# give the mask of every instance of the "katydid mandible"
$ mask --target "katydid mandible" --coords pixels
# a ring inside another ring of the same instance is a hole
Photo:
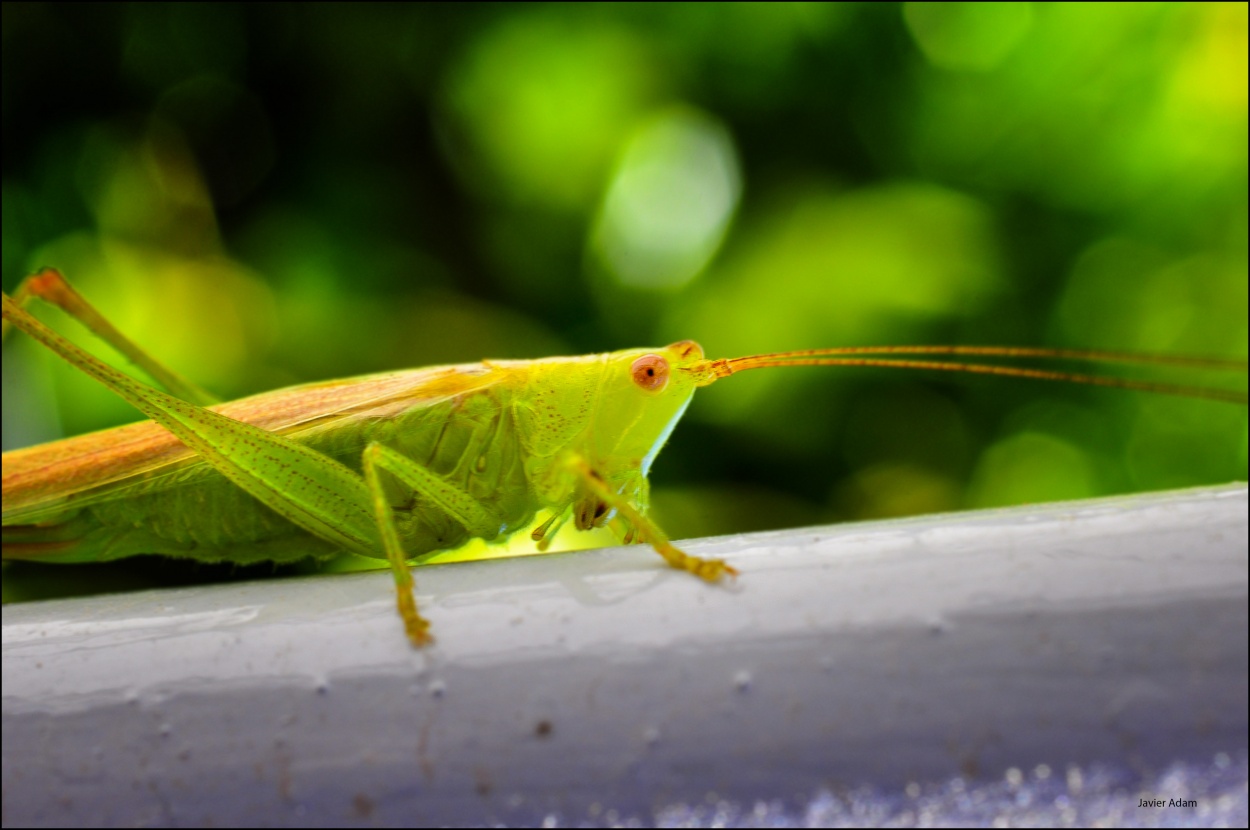
[[[1245,361],[1095,351],[986,346],[850,347],[707,360],[695,341],[594,355],[423,368],[298,386],[210,406],[211,396],[164,368],[101,318],[55,270],[46,269],[26,280],[13,298],[3,296],[5,331],[13,324],[128,401],[151,420],[3,454],[3,558],[78,563],[154,553],[213,562],[283,562],[348,553],[389,562],[406,633],[414,647],[430,643],[429,623],[417,612],[409,567],[475,537],[490,541],[509,536],[547,515],[531,536],[541,549],[570,518],[581,531],[610,524],[623,540],[650,544],[670,565],[712,582],[738,573],[724,561],[686,555],[647,516],[649,467],[698,388],[747,369],[786,366],[869,366],[971,372],[1102,385],[1246,403],[1244,392],[994,364],[956,362],[951,357],[1039,358],[1174,365],[1246,371]],[[168,390],[160,392],[103,363],[44,326],[22,308],[33,297],[62,306]]]

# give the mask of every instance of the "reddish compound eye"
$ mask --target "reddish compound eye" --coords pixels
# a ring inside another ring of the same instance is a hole
[[[670,373],[670,368],[668,363],[664,358],[654,354],[649,354],[636,359],[631,366],[631,376],[636,385],[649,392],[659,392],[666,386]]]

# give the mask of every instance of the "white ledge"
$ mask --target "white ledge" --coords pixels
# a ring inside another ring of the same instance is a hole
[[[716,588],[669,569],[644,546],[418,568],[418,600],[438,639],[434,648],[415,653],[403,638],[386,572],[275,580],[15,605],[3,609],[3,819],[8,825],[123,824],[457,824],[534,822],[553,811],[575,823],[606,809],[645,819],[667,804],[701,802],[709,791],[745,800],[804,797],[820,787],[1001,775],[1004,769],[1101,761],[1147,767],[1245,749],[1247,742],[1247,489],[1238,485],[1130,497],[698,540],[684,545],[692,553],[726,558],[743,573],[734,585]]]

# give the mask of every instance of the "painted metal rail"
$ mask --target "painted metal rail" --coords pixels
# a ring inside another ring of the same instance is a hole
[[[642,546],[433,567],[417,571],[419,599],[439,638],[434,649],[414,653],[401,635],[387,572],[265,581],[15,605],[3,609],[3,817],[5,825],[421,825],[648,820],[669,804],[703,803],[710,793],[741,800],[805,798],[820,788],[1001,777],[1006,770],[1098,762],[1144,767],[1247,751],[1247,489],[1245,484],[1158,494],[708,539],[686,543],[691,553],[725,557],[743,573],[734,585],[713,588],[669,569]]]

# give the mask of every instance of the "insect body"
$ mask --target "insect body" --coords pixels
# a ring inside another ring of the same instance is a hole
[[[530,361],[497,361],[405,371],[299,386],[208,407],[189,402],[205,395],[162,368],[99,319],[54,271],[29,279],[27,292],[68,307],[181,397],[157,391],[105,365],[45,327],[5,294],[3,317],[118,393],[153,420],[6,453],[3,458],[3,557],[74,563],[156,552],[208,561],[284,561],[349,553],[388,561],[397,582],[399,610],[413,644],[428,642],[428,623],[416,612],[408,566],[477,536],[488,541],[513,534],[543,512],[548,518],[532,535],[541,547],[567,519],[582,530],[611,524],[626,541],[647,542],[672,565],[711,581],[737,573],[723,561],[694,558],[677,549],[647,516],[649,466],[698,388],[745,369],[792,365],[879,365],[990,373],[1138,388],[1244,402],[1246,394],[1007,366],[896,358],[898,354],[983,355],[1165,362],[1246,369],[1242,362],[1000,347],[897,347],[882,349],[828,349],[709,361],[693,340],[656,348]]]
[[[641,372],[652,391],[610,390],[645,354],[638,351],[514,364],[499,362],[418,370],[293,387],[211,407],[213,411],[293,441],[360,473],[365,448],[375,443],[420,465],[445,486],[442,497],[383,478],[383,489],[405,552],[412,558],[458,546],[472,534],[490,540],[528,525],[540,508],[572,516],[580,529],[602,525],[615,512],[567,473],[568,458],[579,457],[617,491],[645,510],[645,469],[695,388],[684,376],[685,393],[656,400],[654,365],[666,362],[662,351],[648,355]],[[5,557],[67,562],[102,560],[154,552],[218,561],[281,561],[336,553],[342,548],[269,509],[196,454],[154,420],[5,453]],[[465,495],[476,507],[439,504]],[[107,454],[109,462],[86,467],[84,460]]]

